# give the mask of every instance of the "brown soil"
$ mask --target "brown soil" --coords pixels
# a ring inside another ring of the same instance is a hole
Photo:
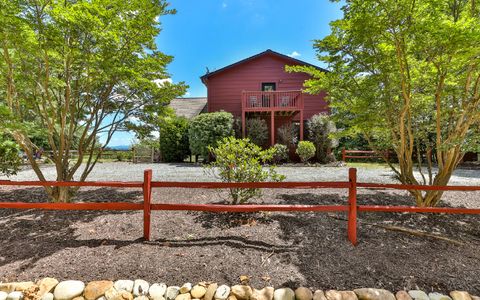
[[[239,283],[239,275],[251,275],[251,283],[255,288],[267,285],[295,287],[301,285],[323,289],[353,289],[359,287],[373,287],[393,290],[418,288],[428,291],[466,290],[473,294],[480,294],[480,216],[469,216],[434,214],[367,213],[360,214],[359,244],[354,248],[346,238],[345,214],[297,213],[219,214],[196,212],[154,212],[152,219],[152,242],[142,242],[142,212],[73,212],[0,210],[0,281],[34,280],[47,275],[61,279],[78,279],[86,281],[101,279],[143,278],[148,281],[176,284],[206,280],[229,284]],[[258,203],[301,204],[338,204],[346,202],[346,192],[332,189],[318,190],[266,190],[263,197],[253,202]],[[220,203],[227,193],[207,190],[162,189],[154,192],[154,202],[183,203]],[[81,190],[77,201],[141,201],[141,192],[133,189],[101,189]],[[358,203],[385,205],[412,205],[412,201],[405,193],[361,190]],[[17,189],[2,187],[0,191],[0,201],[46,201],[43,190],[35,188]],[[455,240],[461,244],[384,229],[371,224],[410,228]],[[476,192],[471,196],[479,199]]]

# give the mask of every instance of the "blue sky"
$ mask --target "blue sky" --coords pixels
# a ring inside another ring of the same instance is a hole
[[[206,66],[212,71],[268,49],[289,55],[293,54],[296,58],[316,65],[323,66],[316,58],[315,52],[312,46],[314,39],[320,39],[330,33],[329,22],[342,17],[341,3],[319,0],[203,0],[170,0],[170,8],[174,8],[178,11],[176,15],[161,16],[162,30],[156,40],[159,50],[174,57],[174,61],[169,65],[168,70],[174,82],[185,81],[190,87],[185,97],[195,97],[206,96],[206,89],[198,77],[206,73]],[[110,144],[111,146],[132,144],[133,134],[123,132],[115,134]]]

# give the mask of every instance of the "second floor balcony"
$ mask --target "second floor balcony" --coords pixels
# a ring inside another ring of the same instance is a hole
[[[242,91],[242,111],[296,111],[303,110],[304,107],[303,96],[302,92],[299,90],[295,90],[291,91]]]

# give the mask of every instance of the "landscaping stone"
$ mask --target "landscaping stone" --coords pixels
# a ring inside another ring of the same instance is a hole
[[[134,280],[133,295],[137,297],[139,296],[146,295],[148,294],[149,287],[149,283],[147,281],[140,279]]]
[[[140,295],[140,296],[134,298],[133,300],[149,300],[149,298],[148,297],[144,295]]]
[[[452,300],[452,298],[446,295],[440,293],[434,292],[433,293],[429,293],[428,296],[430,300]]]
[[[185,284],[181,286],[179,292],[182,294],[190,292],[190,291],[192,288],[192,284],[190,283],[185,283]]]
[[[49,292],[45,294],[39,299],[42,300],[54,300],[54,296],[53,293]]]
[[[115,280],[114,286],[117,291],[119,291],[123,290],[128,292],[131,293],[133,292],[134,282],[135,281],[129,280],[117,280],[116,282]]]
[[[232,294],[239,300],[249,300],[252,295],[253,292],[251,287],[246,285],[235,285],[231,287],[231,294]]]
[[[453,291],[449,293],[451,294],[450,295],[453,300],[471,300],[471,298],[468,292],[462,291]]]
[[[192,290],[190,292],[191,296],[195,299],[199,299],[203,297],[206,293],[207,289],[204,285],[196,284],[198,285],[193,286]]]
[[[474,296],[470,295],[471,299],[474,300],[480,300],[480,297],[478,296]]]
[[[187,293],[182,293],[178,295],[177,296],[175,299],[176,300],[191,300],[191,296],[190,293],[186,292]]]
[[[357,297],[355,293],[351,291],[346,291],[328,290],[330,291],[325,292],[325,298],[328,300],[357,300]]]
[[[214,299],[219,300],[226,300],[228,297],[230,293],[230,287],[226,285],[222,285],[217,288],[215,293],[214,295]]]
[[[323,291],[321,290],[316,290],[313,295],[313,300],[327,300],[327,299]]]
[[[227,299],[228,300],[237,300],[237,298],[233,295],[229,295]]]
[[[252,300],[272,300],[273,298],[274,288],[272,287],[266,287],[260,290],[254,289],[251,297]]]
[[[204,300],[212,300],[216,291],[218,287],[218,285],[217,283],[213,283],[209,285],[208,286],[206,292],[204,296]]]
[[[5,293],[10,293],[14,291],[22,291],[26,290],[32,286],[36,285],[34,284],[36,283],[29,281],[25,281],[27,282],[18,282],[4,283],[0,283],[0,291],[7,292]]]
[[[3,291],[0,291],[0,300],[6,300],[6,299],[8,295],[9,294]]]
[[[295,293],[292,289],[288,288],[279,288],[281,289],[277,289],[274,291],[273,298],[275,300],[294,300],[295,298]],[[318,298],[317,300],[319,300]]]
[[[180,287],[176,286],[171,286],[167,288],[165,296],[166,300],[174,300],[177,296],[179,293]]]
[[[427,294],[423,291],[419,290],[411,290],[407,293],[411,296],[412,299],[417,300],[429,300],[429,298]]]
[[[12,291],[14,292],[10,292],[7,297],[7,300],[21,300],[23,297],[23,293],[20,291]]]
[[[86,299],[82,296],[79,296],[72,299],[73,300],[84,300]]]
[[[81,295],[82,295],[83,292],[85,288],[85,284],[81,281],[73,280],[66,280],[68,281],[63,281],[57,284],[54,290],[54,296],[55,300],[69,300]]]
[[[408,293],[407,291],[398,291],[395,296],[397,300],[412,300],[412,299]]]
[[[88,283],[86,287],[85,286],[84,296],[86,300],[95,300],[100,297],[104,295],[106,291],[112,287],[113,287],[114,283],[111,281],[93,281]]]
[[[59,282],[58,280],[54,278],[47,277],[38,281],[37,284],[39,288],[39,291],[37,292],[37,296],[41,297],[47,293],[50,293],[55,287]]]
[[[154,300],[160,300],[164,299],[165,294],[167,289],[167,285],[164,283],[155,283],[151,285],[149,289],[149,293],[150,297]]]
[[[355,289],[354,292],[358,298],[358,299],[363,300],[396,300],[394,294],[389,291],[384,289],[362,288],[360,289]]]
[[[295,296],[296,300],[312,300],[313,298],[313,294],[311,290],[305,287],[300,287],[295,290]]]

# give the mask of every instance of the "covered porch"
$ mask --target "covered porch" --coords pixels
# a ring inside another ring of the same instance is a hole
[[[290,91],[243,91],[241,96],[242,98],[242,136],[246,137],[246,121],[247,115],[260,116],[268,115],[270,119],[270,144],[272,147],[275,143],[275,118],[279,116],[294,116],[299,114],[300,121],[299,138],[301,142],[303,140],[304,122],[304,106],[303,95],[300,90],[294,90]]]

